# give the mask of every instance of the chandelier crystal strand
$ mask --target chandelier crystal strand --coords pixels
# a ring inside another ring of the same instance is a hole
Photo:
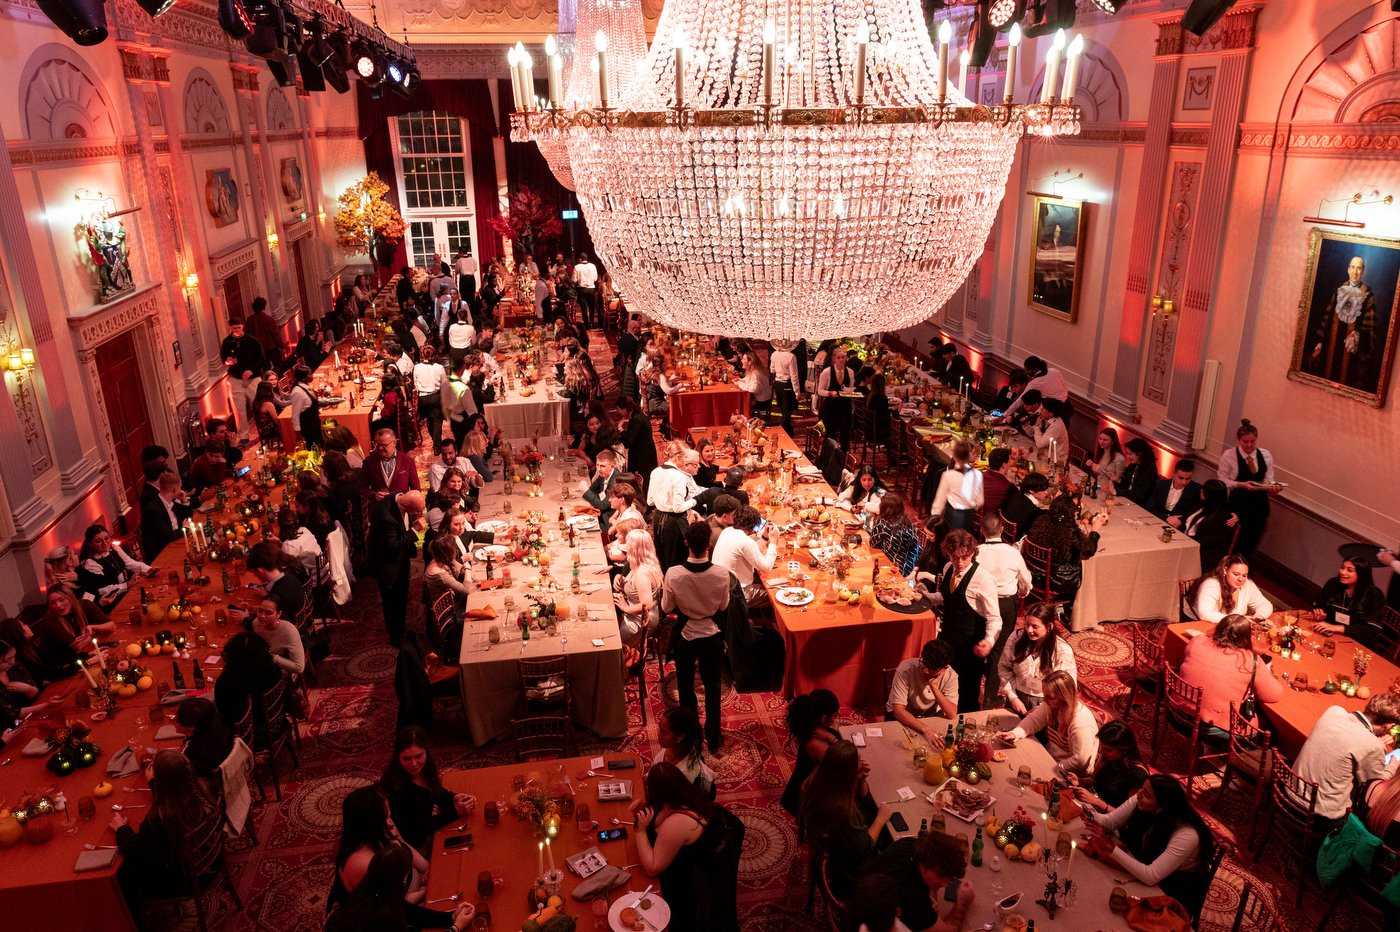
[[[834,0],[669,0],[639,77],[618,52],[618,36],[608,32],[608,71],[613,89],[607,110],[592,106],[591,72],[583,94],[572,77],[567,107],[512,117],[515,139],[567,140],[569,164],[596,249],[634,308],[687,330],[771,339],[838,336],[896,329],[926,318],[950,298],[982,253],[1019,140],[1027,133],[1057,135],[1078,132],[1077,110],[1054,99],[1031,105],[975,106],[951,83],[941,104],[938,97],[938,53],[913,0]],[[857,29],[867,34],[863,101],[856,102]],[[683,63],[684,106],[676,107],[676,61]],[[764,25],[772,20],[772,54],[765,65]],[[769,68],[773,82],[772,106],[764,105]],[[580,2],[579,42],[589,36]]]

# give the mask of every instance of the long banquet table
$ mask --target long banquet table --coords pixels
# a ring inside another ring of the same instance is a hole
[[[137,722],[148,723],[149,709],[158,701],[155,687],[117,700],[119,712],[101,722],[90,721],[96,710],[76,708],[77,685],[86,684],[81,676],[47,686],[39,699],[72,692],[59,710],[67,720],[91,725],[92,741],[102,748],[97,765],[57,778],[43,767],[49,755],[26,757],[20,751],[40,733],[33,724],[20,727],[1,753],[7,765],[0,768],[0,800],[10,806],[21,792],[40,792],[50,788],[67,796],[68,816],[57,814],[53,839],[38,845],[24,843],[0,850],[0,898],[9,929],[42,929],[46,932],[135,932],[136,925],[128,911],[117,882],[120,854],[110,867],[79,873],[73,869],[86,844],[112,845],[115,837],[108,829],[113,804],[148,807],[126,810],[131,827],[137,828],[149,809],[150,794],[125,792],[125,788],[145,788],[145,776],[140,772],[128,777],[107,776],[106,769],[113,755],[129,745],[155,750],[180,747],[180,739],[155,741],[155,727],[140,729]],[[108,662],[114,664],[126,645],[166,630],[187,636],[191,656],[204,669],[208,688],[195,691],[190,662],[167,654],[139,658],[156,683],[172,684],[171,665],[177,661],[192,695],[210,694],[221,668],[221,647],[241,629],[230,620],[225,627],[214,624],[214,611],[237,603],[247,606],[262,595],[251,573],[243,573],[233,594],[222,593],[220,571],[231,564],[207,562],[202,569],[212,580],[204,590],[220,600],[205,604],[195,624],[144,621],[139,629],[130,624],[131,611],[139,608],[139,594],[129,592],[112,615],[118,629],[103,642],[119,646]],[[150,588],[153,601],[167,604],[176,598],[175,587],[168,583],[169,573],[181,570],[187,552],[179,542],[167,546],[151,563],[160,571],[155,577],[139,579],[132,588]],[[97,813],[90,821],[78,818],[78,801],[105,779],[115,788],[107,798],[95,798]],[[279,503],[286,485],[280,484],[268,497]],[[205,634],[209,643],[203,648],[194,646],[196,633]],[[165,706],[165,725],[172,721],[176,706]],[[241,495],[229,495],[230,507],[241,499]],[[215,523],[233,516],[215,514]]]
[[[1361,712],[1367,701],[1340,693],[1324,694],[1319,689],[1329,675],[1338,683],[1344,676],[1353,680],[1353,658],[1358,649],[1366,650],[1353,639],[1338,635],[1327,638],[1312,632],[1310,612],[1276,612],[1270,619],[1277,625],[1300,623],[1306,633],[1299,660],[1284,659],[1278,654],[1271,654],[1267,636],[1257,631],[1254,639],[1256,652],[1272,657],[1272,670],[1286,688],[1280,702],[1259,705],[1262,712],[1274,726],[1275,745],[1291,758],[1296,756],[1320,716],[1331,706],[1340,706],[1349,711]],[[1164,660],[1178,670],[1184,657],[1189,629],[1211,634],[1216,626],[1211,622],[1192,621],[1169,625],[1164,640]],[[1376,693],[1386,689],[1400,676],[1400,668],[1369,651],[1373,656],[1361,681]],[[1327,639],[1337,644],[1334,657],[1328,660],[1317,650]],[[1281,679],[1285,672],[1295,683],[1300,674],[1306,674],[1308,687],[1300,690]]]
[[[748,417],[751,410],[752,394],[734,384],[721,382],[700,388],[688,385],[669,397],[669,419],[674,436],[688,436],[692,429],[729,424],[735,414]],[[693,382],[695,373],[691,370],[684,370],[679,377]]]
[[[529,596],[545,599],[546,595],[528,584],[540,576],[539,568],[511,562],[512,586],[474,591],[468,599],[469,609],[492,608],[495,619],[468,619],[462,640],[460,675],[464,703],[475,744],[511,736],[513,718],[524,717],[524,700],[517,660],[568,656],[573,721],[601,737],[616,738],[627,734],[627,714],[623,691],[622,642],[612,600],[605,553],[597,530],[576,533],[576,548],[571,548],[556,519],[562,505],[567,518],[575,517],[575,508],[588,505],[574,492],[571,500],[562,499],[562,476],[574,490],[579,482],[575,458],[558,456],[544,462],[542,497],[526,497],[532,483],[516,482],[510,496],[505,495],[503,481],[491,482],[480,491],[480,528],[493,529],[493,522],[525,523],[519,518],[521,510],[540,511],[545,515],[544,529],[554,538],[547,547],[553,578],[560,588],[546,596],[570,605],[570,617],[554,637],[537,630],[524,642],[516,625],[507,619],[503,602],[510,595],[516,614],[531,607]],[[569,592],[573,554],[580,556],[580,594]],[[473,563],[472,577],[478,587],[486,580],[483,561]],[[502,641],[492,646],[487,637],[492,626],[501,626]],[[495,575],[501,578],[501,565],[496,566]],[[503,508],[510,501],[509,515]]]
[[[1127,930],[1126,922],[1107,908],[1113,887],[1122,886],[1130,897],[1158,896],[1160,888],[1139,882],[1121,868],[1088,855],[1084,820],[1079,816],[1061,827],[1078,845],[1071,870],[1063,858],[1055,863],[1062,881],[1068,876],[1079,889],[1069,905],[1061,905],[1055,920],[1049,920],[1046,910],[1035,901],[1043,896],[1048,877],[1042,865],[1008,860],[984,832],[983,867],[968,866],[964,882],[971,882],[977,894],[962,924],[965,929],[992,927],[995,902],[1023,893],[1015,912],[1043,927],[1094,930]],[[927,749],[927,741],[889,720],[883,724],[840,727],[840,735],[849,741],[854,733],[862,733],[865,743],[860,755],[870,767],[868,784],[875,801],[895,803],[908,828],[903,831],[890,830],[896,838],[916,835],[923,819],[933,819],[936,808],[924,794],[937,795],[937,789],[923,783],[922,768],[915,769],[912,750],[905,747],[906,737]],[[1054,762],[1047,750],[1031,737],[1006,748],[994,739],[990,742],[1005,752],[1006,762],[991,762],[992,777],[977,787],[993,796],[991,811],[1004,821],[1020,806],[1036,824],[1034,840],[1046,846],[1046,831],[1040,817],[1047,809],[1047,799],[1030,788],[1022,793],[1014,778],[1020,766],[1030,766],[1033,780],[1049,780],[1054,774]],[[966,721],[1008,731],[1020,719],[1002,709],[966,715]],[[944,810],[947,833],[966,836],[970,844],[978,827]],[[937,732],[943,733],[951,721],[932,716]],[[900,804],[899,789],[912,790],[913,798]],[[994,856],[1001,856],[1002,869],[995,873],[990,865]],[[998,880],[1003,885],[998,896],[994,888]],[[936,906],[942,914],[946,904],[940,900]],[[1048,846],[1053,847],[1056,839],[1052,834]]]
[[[523,440],[538,437],[542,449],[553,450],[567,443],[570,424],[569,417],[568,400],[553,393],[553,387],[547,378],[528,385],[517,379],[514,388],[498,394],[496,402],[485,405],[484,415],[491,427],[500,429],[502,440]],[[530,394],[522,396],[520,391],[528,387]]]
[[[356,342],[347,339],[335,348],[335,352],[314,371],[312,385],[330,384],[334,391],[342,395],[346,400],[333,406],[322,406],[320,413],[323,422],[332,419],[351,430],[365,453],[374,448],[369,428],[372,408],[379,395],[378,377],[383,365],[371,354],[367,361],[357,364],[343,363],[345,368],[359,370],[362,378],[370,380],[363,383],[348,382],[341,386],[335,376],[334,361],[338,352],[343,361]],[[278,413],[278,421],[283,449],[289,452],[295,450],[298,427],[292,420],[290,405]],[[353,408],[349,403],[352,391],[356,402]]]
[[[773,600],[777,626],[785,641],[784,693],[794,696],[820,687],[833,690],[845,705],[884,703],[883,669],[896,667],[905,657],[916,656],[926,641],[937,637],[939,620],[930,609],[917,614],[902,614],[878,603],[875,607],[823,603],[818,587],[833,578],[822,569],[807,567],[809,552],[805,547],[789,558],[785,547],[772,572],[763,575],[765,581],[790,575],[786,563],[795,559],[800,563],[802,572],[812,577],[803,583],[819,596],[803,608],[791,608]],[[851,586],[870,584],[874,565],[867,535],[862,531],[863,543],[853,549],[857,559],[847,578]],[[771,483],[767,478],[752,477],[744,483],[757,506],[779,524],[793,521],[790,508],[769,508],[754,491],[754,487]],[[834,498],[834,491],[823,481],[798,484],[798,494]],[[783,450],[799,450],[790,436],[776,427],[767,432]],[[706,432],[711,439],[721,441],[729,429],[712,427]],[[723,467],[733,462],[728,457],[717,461]],[[796,463],[811,465],[804,455]]]

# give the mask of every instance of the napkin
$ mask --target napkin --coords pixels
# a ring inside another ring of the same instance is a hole
[[[597,508],[587,505],[574,505],[573,510],[575,515],[588,515],[597,516],[601,514]]]
[[[190,694],[190,690],[182,690],[170,689],[160,701],[160,705],[169,706],[177,705],[185,699]]]
[[[114,849],[100,849],[96,850],[85,850],[78,857],[74,868],[74,872],[81,872],[104,869],[111,866],[119,852]]]
[[[107,773],[112,776],[123,777],[131,776],[137,773],[139,766],[136,756],[130,747],[126,747],[112,755],[107,766]]]
[[[808,476],[821,476],[821,471],[817,466],[803,464],[797,467],[796,471],[799,475]]]
[[[600,894],[606,893],[626,885],[632,880],[631,873],[611,864],[596,871],[587,878],[579,883],[572,892],[572,897],[579,901],[587,901]]]
[[[35,737],[25,746],[21,752],[22,756],[27,757],[31,757],[42,756],[50,752],[51,749],[48,743],[41,737]]]
[[[467,609],[464,613],[465,618],[480,619],[493,619],[498,616],[493,606],[487,605],[477,608]]]
[[[180,739],[184,736],[179,732],[174,724],[166,724],[159,729],[154,735],[154,739],[158,741]]]

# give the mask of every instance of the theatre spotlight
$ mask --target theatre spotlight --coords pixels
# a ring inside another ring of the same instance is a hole
[[[252,33],[254,26],[252,18],[240,0],[218,0],[218,19],[221,27],[227,35],[234,39],[240,40],[248,38]]]
[[[970,54],[968,66],[980,68],[986,65],[993,47],[997,30],[988,18],[988,1],[984,0],[978,6],[978,11],[971,24],[968,36],[968,46]]]
[[[267,60],[268,67],[278,85],[282,87],[295,87],[298,70],[296,56],[290,56],[280,62],[272,59]]]
[[[138,5],[153,18],[161,15],[174,5],[175,0],[137,0]]]
[[[284,40],[284,47],[289,55],[296,55],[301,49],[305,40],[303,24],[301,18],[297,16],[294,7],[289,3],[282,3],[283,18],[286,28]]]
[[[344,30],[338,30],[330,35],[327,40],[333,55],[321,66],[325,81],[339,93],[348,93],[350,86],[349,71],[352,64],[349,38]]]
[[[1025,0],[991,0],[988,16],[991,25],[998,31],[1009,31],[1011,27],[1023,18],[1025,10]],[[972,57],[975,64],[976,55],[975,50]]]
[[[92,46],[102,43],[108,36],[106,13],[103,0],[37,0],[39,8],[59,29],[81,46]]]
[[[253,0],[248,7],[255,24],[252,34],[244,41],[248,51],[269,61],[281,62],[287,60],[287,28],[282,7],[278,4],[257,0]]]
[[[1093,0],[1096,6],[1101,10],[1111,15],[1117,13],[1127,2],[1127,0]]]
[[[415,61],[409,64],[407,70],[401,83],[407,95],[412,93],[421,82],[421,76],[419,68]]]
[[[1027,38],[1053,34],[1060,29],[1069,30],[1073,27],[1076,10],[1075,0],[1035,0],[1028,23],[1023,26],[1023,33]]]
[[[383,82],[385,75],[385,56],[379,48],[363,40],[357,40],[354,53],[354,67],[357,74],[369,87],[374,88]]]
[[[1202,36],[1222,18],[1234,4],[1236,0],[1192,0],[1183,17],[1181,25],[1184,30],[1198,36]]]

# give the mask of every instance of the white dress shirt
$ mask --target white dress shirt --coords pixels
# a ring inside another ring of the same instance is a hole
[[[413,370],[413,380],[417,394],[424,395],[440,393],[442,384],[447,379],[447,374],[443,366],[437,363],[418,363]]]
[[[986,632],[982,640],[991,645],[996,643],[1002,627],[996,584],[991,574],[978,563],[968,583],[965,597],[968,604],[978,614],[983,617],[986,623]],[[942,604],[943,598],[941,591],[934,591],[930,596],[931,600],[937,604]],[[950,562],[944,573],[953,574],[953,567]],[[950,585],[950,590],[955,590],[958,586]]]
[[[693,477],[669,462],[652,471],[648,483],[647,504],[669,513],[683,514],[695,508],[695,499],[700,491]]]
[[[459,256],[454,265],[455,271],[458,276],[473,275],[477,274],[478,264],[474,257],[469,255]]]
[[[1064,465],[1068,462],[1070,446],[1065,425],[1061,418],[1053,417],[1045,422],[1042,428],[1040,421],[1034,422],[1032,437],[1038,452],[1043,460],[1049,460],[1052,441],[1054,444],[1054,459],[1057,464]]]
[[[757,573],[772,571],[777,557],[777,541],[775,537],[769,540],[766,551],[762,550],[758,542],[748,534],[734,527],[726,527],[720,534],[714,546],[711,558],[712,562],[729,570],[739,579],[747,594],[756,585],[762,586],[757,577]]]
[[[1218,622],[1229,614],[1253,615],[1261,618],[1268,618],[1272,614],[1273,606],[1251,579],[1246,581],[1243,588],[1235,597],[1233,611],[1226,612],[1223,606],[1221,589],[1218,579],[1208,578],[1201,583],[1194,605],[1185,601],[1183,607],[1187,617],[1208,622]]]
[[[411,356],[405,351],[402,356],[397,359],[394,364],[403,378],[407,379],[412,376],[415,364]]]
[[[311,404],[311,389],[306,384],[297,383],[288,394],[291,400],[291,417],[294,429],[300,431],[300,416]]]
[[[791,351],[783,350],[775,350],[769,357],[769,367],[773,383],[787,381],[796,395],[801,393],[803,387],[801,384],[795,355]]]
[[[1021,553],[1015,546],[998,538],[990,538],[978,547],[977,564],[992,576],[999,597],[1011,597],[1029,592],[1032,585],[1032,577]]]
[[[942,473],[930,513],[936,515],[943,513],[945,505],[949,505],[958,510],[975,510],[981,507],[984,501],[983,480],[981,472],[975,468],[969,467],[966,471],[962,472],[950,467]]]
[[[449,347],[456,349],[468,349],[475,345],[477,338],[475,327],[468,323],[456,322],[448,327],[446,331],[446,337]]]
[[[323,551],[309,528],[299,527],[296,537],[282,540],[282,552],[297,559],[302,563],[308,574],[308,578],[314,582],[317,580],[317,562]]]
[[[595,288],[598,278],[597,267],[590,262],[582,262],[573,269],[573,282],[581,288]]]
[[[428,483],[431,491],[437,491],[447,470],[453,467],[468,475],[469,481],[471,476],[478,475],[477,471],[467,458],[459,456],[451,467],[443,463],[440,458],[434,461],[428,468]]]
[[[1217,476],[1229,489],[1244,488],[1245,484],[1237,479],[1239,462],[1235,454],[1244,457],[1248,462],[1248,457],[1236,447],[1228,450],[1220,457],[1217,467]],[[1271,455],[1266,449],[1256,447],[1255,454],[1256,471],[1261,459],[1265,469],[1265,482],[1275,482],[1273,459]]]
[[[1067,384],[1059,370],[1050,367],[1046,374],[1029,380],[1025,390],[1010,404],[1004,413],[1007,417],[1022,406],[1025,393],[1031,389],[1039,390],[1042,398],[1053,398],[1062,402],[1068,398],[1069,392]]]
[[[442,381],[440,390],[441,396],[441,405],[444,417],[450,420],[460,421],[468,415],[477,414],[474,398],[466,382],[449,377]]]

